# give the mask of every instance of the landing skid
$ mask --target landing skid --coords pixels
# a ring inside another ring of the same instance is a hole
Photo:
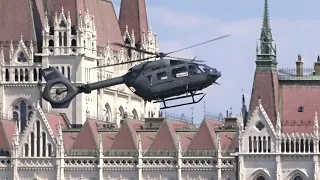
[[[161,109],[166,109],[182,106],[193,104],[195,104],[199,102],[203,99],[206,94],[202,93],[191,93],[190,95],[186,95],[181,97],[177,97],[173,98],[163,99],[153,102],[154,103],[155,103],[163,102],[164,107],[160,108]],[[166,105],[166,102],[174,100],[189,98],[190,97],[192,97],[192,102],[181,104],[169,106]],[[200,99],[196,101],[194,98],[196,96],[200,96],[198,95],[202,95]]]

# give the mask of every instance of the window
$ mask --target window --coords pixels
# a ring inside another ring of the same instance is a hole
[[[200,71],[199,67],[192,65],[189,66],[190,75],[194,75],[201,74],[201,69]]]
[[[297,176],[293,179],[296,180],[303,180],[303,178],[299,176]]]
[[[188,72],[186,67],[178,67],[180,68],[176,68],[172,70],[172,73],[173,77],[177,77],[176,78],[180,77],[184,77],[188,76]]]
[[[262,176],[260,176],[256,179],[259,180],[267,180]]]
[[[19,56],[17,60],[19,61],[17,62],[27,62],[27,60],[24,54],[25,53],[20,52]]]
[[[152,83],[152,75],[150,75],[146,77],[148,78],[147,79]]]
[[[165,70],[164,72],[161,72],[157,74],[158,81],[159,80],[163,80],[167,79],[167,75]]]

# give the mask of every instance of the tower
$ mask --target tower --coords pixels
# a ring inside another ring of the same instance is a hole
[[[250,104],[249,113],[249,117],[250,117],[255,108],[258,106],[258,101],[261,97],[261,102],[266,111],[268,116],[274,125],[275,124],[277,115],[276,114],[278,107],[278,94],[279,84],[277,68],[276,51],[276,46],[272,37],[272,34],[269,19],[268,0],[265,0],[264,7],[263,21],[262,26],[260,38],[258,41],[256,52],[257,53],[256,58],[256,68],[255,72]]]

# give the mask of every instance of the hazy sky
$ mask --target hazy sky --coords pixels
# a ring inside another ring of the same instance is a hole
[[[197,55],[197,59],[206,60],[208,65],[215,67],[222,72],[222,76],[218,81],[222,86],[214,85],[205,90],[208,94],[205,98],[206,106],[206,112],[215,113],[224,113],[232,106],[234,115],[239,113],[241,105],[241,89],[243,89],[246,97],[247,106],[249,105],[255,67],[256,52],[255,51],[261,28],[264,0],[219,1],[215,0],[203,0],[199,1],[179,0],[172,1],[166,0],[156,1],[146,0],[148,15],[149,26],[157,33],[160,49],[160,51],[170,51],[211,39],[229,33],[231,37],[173,55],[188,58],[192,58]],[[294,68],[298,54],[301,54],[306,67],[312,67],[320,51],[320,15],[319,13],[320,1],[312,0],[305,1],[277,0],[269,0],[269,10],[271,25],[273,36],[277,44],[277,52],[278,68]],[[168,112],[180,113],[184,112],[186,116],[191,116],[191,107],[194,107],[194,118],[196,122],[202,121],[204,110],[204,100],[196,105],[180,107],[167,110]],[[113,0],[116,10],[119,12],[120,0]]]

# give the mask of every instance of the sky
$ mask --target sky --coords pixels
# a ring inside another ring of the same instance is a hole
[[[249,106],[255,68],[256,52],[256,46],[261,32],[264,0],[219,1],[215,0],[203,0],[199,1],[179,0],[172,1],[166,0],[156,1],[146,0],[149,27],[157,34],[160,52],[168,52],[215,38],[227,34],[231,35],[230,37],[211,43],[178,53],[173,56],[188,58],[192,58],[196,57],[201,60],[205,60],[208,65],[216,68],[222,72],[222,77],[216,81],[222,85],[213,85],[203,91],[208,95],[198,104],[179,107],[166,110],[170,113],[176,114],[183,113],[188,117],[192,117],[196,123],[200,123],[205,112],[211,115],[221,113],[225,114],[232,106],[232,116],[239,114],[241,107],[242,88],[246,99],[246,105]],[[281,0],[269,0],[269,14],[273,38],[276,41],[278,68],[294,68],[298,55],[301,54],[305,67],[312,67],[320,51],[320,17],[319,13],[320,1],[312,0],[308,0],[308,3],[303,1]],[[120,0],[113,0],[117,13],[119,12]]]

